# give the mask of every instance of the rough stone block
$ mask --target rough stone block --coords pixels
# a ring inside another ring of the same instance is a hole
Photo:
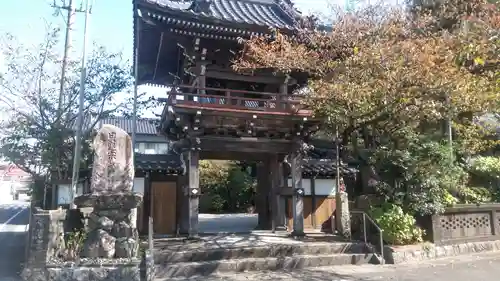
[[[114,223],[111,219],[105,216],[98,216],[97,214],[93,213],[89,215],[89,222],[88,220],[89,228],[90,230],[101,229],[106,231],[109,232],[112,230]]]
[[[128,238],[124,237],[126,238],[118,238],[115,243],[115,250],[116,258],[130,258],[135,257],[137,256],[138,248],[138,242],[132,238]]]
[[[109,279],[110,275],[110,272],[113,270],[110,268],[92,268],[89,272],[89,281],[104,281],[111,280],[113,279]]]
[[[134,228],[127,223],[123,221],[114,224],[111,233],[114,237],[119,238],[136,238],[136,233],[135,228]]]
[[[83,248],[82,257],[94,258],[101,257],[110,258],[114,257],[115,251],[115,246],[116,238],[115,238],[105,231],[101,229],[96,229],[90,233],[85,242]]]

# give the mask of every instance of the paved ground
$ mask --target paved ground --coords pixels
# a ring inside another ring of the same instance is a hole
[[[499,280],[500,272],[500,253],[481,254],[469,256],[464,256],[404,265],[388,265],[384,266],[376,265],[346,266],[326,267],[294,271],[290,272],[266,272],[242,273],[227,275],[219,275],[208,277],[204,277],[185,279],[170,279],[168,280],[199,281],[247,281],[251,280],[266,281],[276,280],[299,281],[420,281],[424,280],[449,281],[492,281]]]
[[[25,251],[24,245],[26,244],[26,233],[29,220],[28,202],[15,201],[7,204],[0,204],[0,281],[4,281],[17,280],[24,259]]]
[[[246,214],[241,214],[200,214],[199,217],[199,228],[201,233],[240,233],[249,232],[256,228],[258,222],[258,218],[257,214]]]

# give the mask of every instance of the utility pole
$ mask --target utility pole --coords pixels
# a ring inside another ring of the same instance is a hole
[[[83,113],[85,98],[85,91],[86,69],[86,51],[88,42],[89,32],[89,20],[92,6],[90,2],[95,0],[85,0],[86,3],[85,12],[84,33],[83,38],[83,46],[81,60],[81,75],[80,79],[79,100],[79,106],[77,118],[77,126],[75,136],[74,161],[73,165],[72,174],[72,182],[70,194],[71,199],[70,209],[76,209],[76,205],[74,204],[74,200],[76,193],[79,176],[80,165],[81,157],[81,144],[83,125]]]
[[[74,5],[73,0],[69,0],[68,4],[64,1],[62,5],[56,4],[56,0],[54,0],[52,7],[59,10],[66,10],[67,12],[65,23],[66,24],[64,49],[62,61],[60,82],[57,112],[56,113],[56,119],[53,125],[56,129],[59,129],[62,116],[63,113],[62,110],[64,103],[64,84],[66,75],[66,71],[71,44],[71,37],[72,29],[75,19],[76,11]],[[46,208],[47,185],[44,188],[43,206]],[[60,164],[59,160],[55,160],[58,162],[56,164],[59,168]],[[56,155],[56,159],[59,159],[61,155]],[[61,172],[58,172],[58,177],[60,177]],[[54,205],[55,201],[51,203]]]
[[[62,62],[60,83],[57,116],[56,122],[59,123],[62,113],[62,109],[64,102],[64,85],[69,52],[71,48],[71,39],[72,29],[74,22],[76,14],[76,10],[75,9],[73,0],[69,0],[69,3],[66,5],[57,5],[54,0],[53,8],[67,10],[67,12],[65,38],[64,50]]]

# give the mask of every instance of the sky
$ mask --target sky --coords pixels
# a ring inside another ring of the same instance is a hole
[[[52,7],[53,3],[60,5],[66,5],[70,0],[3,0],[0,11],[0,36],[7,32],[13,34],[19,41],[29,45],[36,45],[42,42],[46,33],[47,25],[65,27],[65,15],[60,14],[68,12],[65,10],[57,9]],[[111,52],[122,52],[123,59],[132,62],[133,28],[133,17],[132,0],[89,0],[94,2],[90,19],[89,30],[90,42],[96,42],[100,45],[105,47]],[[294,0],[296,7],[305,14],[312,14],[320,15],[328,12],[329,5],[343,6],[347,0]],[[77,60],[82,56],[84,13],[77,13],[72,35],[70,59]],[[83,6],[85,0],[73,0],[77,8]],[[147,89],[152,95],[157,96],[155,90]],[[0,53],[0,70],[4,67]],[[0,112],[0,120],[6,117],[4,112]],[[354,1],[362,1],[367,3],[375,0],[350,0]],[[62,54],[63,43],[61,39],[60,46]],[[384,0],[390,2],[396,0]]]
[[[91,41],[94,41],[106,47],[112,52],[118,51],[122,52],[125,59],[132,60],[133,28],[133,19],[132,0],[95,0],[90,19],[90,35]],[[64,21],[62,16],[53,16],[55,9],[50,6],[54,3],[54,0],[6,0],[1,4],[0,15],[0,34],[7,32],[14,34],[20,41],[32,44],[36,44],[42,41],[45,33],[46,22],[63,27]],[[72,56],[81,56],[84,19],[84,13],[77,13],[73,36],[73,49]],[[305,12],[318,11],[324,10],[327,6],[327,0],[294,0],[299,9]],[[74,0],[78,8],[83,4],[84,0]],[[59,4],[69,0],[55,0],[58,5]]]

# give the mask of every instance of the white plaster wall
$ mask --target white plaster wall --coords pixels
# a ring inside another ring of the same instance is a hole
[[[71,202],[70,192],[71,186],[70,184],[61,184],[58,186],[57,203],[59,205],[70,204]],[[81,183],[77,185],[76,193],[75,197],[83,194],[83,183],[82,185]]]
[[[134,178],[133,185],[133,191],[139,193],[143,194],[144,196],[144,184],[145,186],[144,180],[146,179],[142,178]]]
[[[335,195],[335,187],[336,183],[335,179],[316,179],[315,182],[315,195],[324,196],[331,196]],[[304,189],[305,195],[311,195],[311,180],[309,179],[302,179],[302,188]],[[292,180],[290,177],[288,180],[288,187],[292,187]]]

